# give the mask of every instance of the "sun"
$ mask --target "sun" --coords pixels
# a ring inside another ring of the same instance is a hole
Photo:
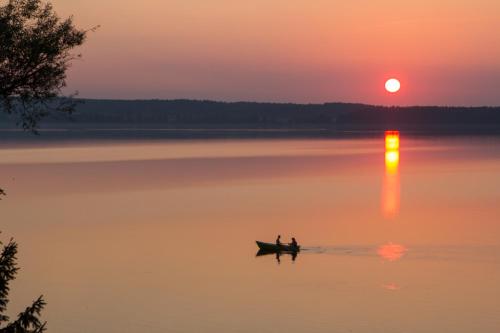
[[[399,80],[395,79],[396,78],[392,78],[388,80],[387,80],[385,84],[385,88],[388,92],[393,93],[395,93],[400,90],[401,85],[400,84]]]

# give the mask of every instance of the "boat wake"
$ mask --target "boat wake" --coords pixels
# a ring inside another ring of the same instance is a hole
[[[305,253],[320,254],[342,255],[361,256],[373,256],[377,254],[376,252],[377,246],[310,246],[308,247],[303,247],[301,252]]]
[[[390,261],[398,260],[404,257],[415,260],[432,260],[455,261],[484,261],[500,263],[500,246],[493,246],[471,245],[463,246],[457,245],[427,246],[417,245],[409,247],[389,242],[383,245],[323,246],[303,246],[300,253],[307,254],[320,254],[344,256],[375,257],[379,257],[385,260]]]

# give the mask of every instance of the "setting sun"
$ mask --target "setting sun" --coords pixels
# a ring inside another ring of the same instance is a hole
[[[388,92],[393,93],[399,91],[401,86],[399,80],[395,79],[396,78],[392,78],[388,80],[387,80],[385,84],[385,88]]]

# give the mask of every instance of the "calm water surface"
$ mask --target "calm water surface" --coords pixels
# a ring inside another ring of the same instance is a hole
[[[20,243],[19,261],[22,269],[12,286],[10,314],[15,315],[42,292],[49,303],[44,313],[50,332],[274,332],[279,329],[288,332],[479,332],[500,332],[500,139],[494,138],[410,138],[402,135],[399,151],[386,151],[383,139],[214,141],[82,144],[31,148],[16,146],[0,149],[0,183],[9,195],[0,204],[2,239],[12,236]],[[256,257],[255,240],[272,241],[279,232],[286,240],[294,235],[305,249],[293,260],[290,255]]]

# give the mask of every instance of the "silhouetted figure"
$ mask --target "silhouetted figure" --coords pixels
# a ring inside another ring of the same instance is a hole
[[[280,252],[276,252],[276,259],[278,263],[279,265],[281,261],[280,260],[281,253]]]
[[[290,245],[296,248],[298,247],[298,244],[295,238],[293,236],[292,239],[292,243],[291,241]]]
[[[280,240],[281,236],[282,235],[278,235],[277,239],[276,240],[276,245],[281,246],[282,244]]]
[[[292,261],[294,262],[297,256],[297,252],[292,252],[291,256],[292,254]]]

